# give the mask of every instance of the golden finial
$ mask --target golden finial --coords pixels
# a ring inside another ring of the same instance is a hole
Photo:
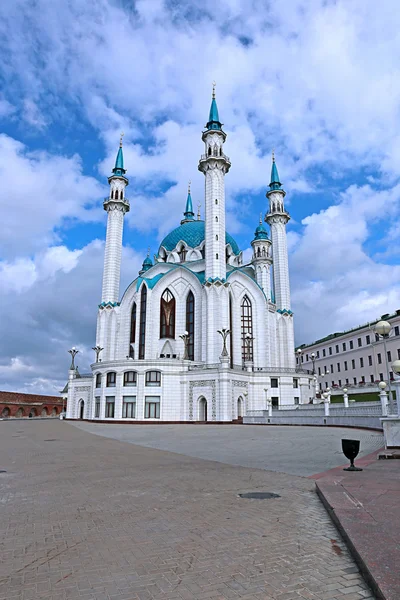
[[[189,180],[188,185],[188,194],[192,193],[191,192],[191,180]]]
[[[120,135],[120,147],[122,147],[122,141],[124,134],[124,132],[121,132]]]
[[[147,257],[149,257],[150,253],[150,245],[147,250]]]
[[[260,215],[259,224],[262,225],[262,212],[260,212]]]
[[[214,80],[212,84],[213,85],[212,96],[213,99],[215,99],[215,93],[216,83]]]
[[[201,204],[198,204],[198,206],[197,219],[200,220],[201,218],[200,210]]]
[[[272,149],[272,161],[275,162],[275,151],[276,150]]]

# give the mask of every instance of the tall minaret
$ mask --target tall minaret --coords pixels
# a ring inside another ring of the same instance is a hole
[[[263,290],[266,296],[267,300],[271,300],[271,280],[270,267],[272,263],[271,250],[271,242],[268,236],[267,232],[262,223],[262,217],[260,214],[260,221],[258,226],[255,231],[255,236],[251,243],[253,250],[252,263],[255,270],[256,281]]]
[[[123,227],[124,214],[129,211],[130,207],[129,202],[125,197],[125,189],[129,182],[125,175],[122,145],[122,135],[121,133],[120,145],[112,175],[108,179],[110,187],[110,196],[104,201],[103,205],[108,214],[104,264],[102,294],[102,304],[117,304],[119,297],[119,291],[121,262]]]
[[[198,168],[205,176],[205,280],[226,280],[226,266],[225,249],[226,243],[225,214],[225,194],[224,177],[231,165],[229,158],[223,154],[223,145],[226,139],[226,134],[222,129],[222,124],[219,119],[218,110],[215,97],[215,83],[213,86],[212,101],[209,116],[209,120],[202,135],[202,139],[205,144],[205,153],[201,156]]]
[[[265,221],[270,225],[271,229],[273,268],[275,295],[275,300],[278,310],[290,311],[290,292],[287,243],[286,232],[286,225],[291,217],[285,209],[284,204],[285,193],[279,180],[278,172],[273,152],[272,157],[272,165],[270,189],[266,194],[269,201],[269,210],[265,217]]]

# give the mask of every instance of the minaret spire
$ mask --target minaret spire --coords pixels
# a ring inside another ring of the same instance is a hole
[[[125,197],[125,189],[130,182],[125,175],[122,141],[123,133],[121,133],[119,147],[116,159],[115,166],[112,170],[112,174],[108,179],[110,187],[110,193],[109,198],[106,198],[103,204],[104,209],[108,214],[105,253],[103,277],[102,302],[100,306],[110,305],[114,306],[118,303],[119,295],[120,272],[122,248],[123,224],[124,216],[130,209],[129,201]]]
[[[185,210],[184,214],[184,218],[181,222],[181,224],[185,223],[185,222],[194,220],[195,213],[194,213],[193,209],[193,205],[191,195],[191,181],[189,181],[188,184],[188,193],[187,197]]]
[[[216,84],[214,81],[213,83],[212,100],[209,115],[209,119],[206,125],[206,130],[222,130],[222,123],[220,122],[217,104],[216,101],[216,97],[215,90]]]
[[[269,202],[269,210],[265,218],[266,222],[271,226],[271,234],[273,254],[273,268],[274,276],[275,294],[277,309],[284,311],[290,311],[290,291],[289,280],[288,255],[286,233],[286,225],[291,217],[285,209],[284,200],[286,194],[279,179],[278,171],[275,159],[275,155],[273,151],[272,156],[271,181],[269,185],[269,189],[266,194]]]

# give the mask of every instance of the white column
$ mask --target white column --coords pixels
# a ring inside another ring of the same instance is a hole
[[[108,202],[106,208],[108,215],[106,240],[103,277],[102,298],[102,302],[106,302],[117,303],[119,296],[120,273],[121,265],[123,228],[124,215],[126,211],[124,205],[118,202]]]
[[[290,310],[291,305],[290,294],[289,273],[288,256],[286,232],[286,221],[284,217],[276,215],[268,218],[271,228],[271,232],[273,259],[274,282],[275,288],[275,301],[278,308]]]

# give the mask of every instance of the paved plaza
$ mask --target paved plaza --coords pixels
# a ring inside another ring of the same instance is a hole
[[[184,436],[193,436],[194,447],[213,443],[221,449],[213,454],[221,463],[90,434],[66,421],[0,421],[0,470],[1,509],[0,530],[0,600],[149,600],[153,599],[186,600],[254,599],[259,600],[364,600],[373,598],[315,492],[315,482],[309,478],[266,470],[224,463],[226,436],[231,436],[231,448],[237,443],[250,454],[252,437],[276,428],[258,428],[260,433],[251,434],[252,427],[221,428],[187,427]],[[240,498],[239,494],[248,492],[271,492],[280,496],[262,500]],[[148,427],[148,436],[165,436],[167,429]],[[291,428],[293,456],[305,442],[296,444],[296,428]],[[179,429],[171,429],[170,437],[176,437]],[[318,430],[314,429],[308,434],[319,436]],[[361,435],[374,436],[367,432],[353,432]],[[315,445],[314,452],[321,452],[321,446]]]
[[[77,422],[76,426],[96,434],[152,448],[174,452],[202,459],[218,461],[228,464],[269,470],[304,476],[317,474],[346,463],[341,447],[341,438],[360,440],[360,457],[380,449],[384,446],[383,434],[379,432],[346,428],[300,427],[289,426],[225,425],[120,425]]]

